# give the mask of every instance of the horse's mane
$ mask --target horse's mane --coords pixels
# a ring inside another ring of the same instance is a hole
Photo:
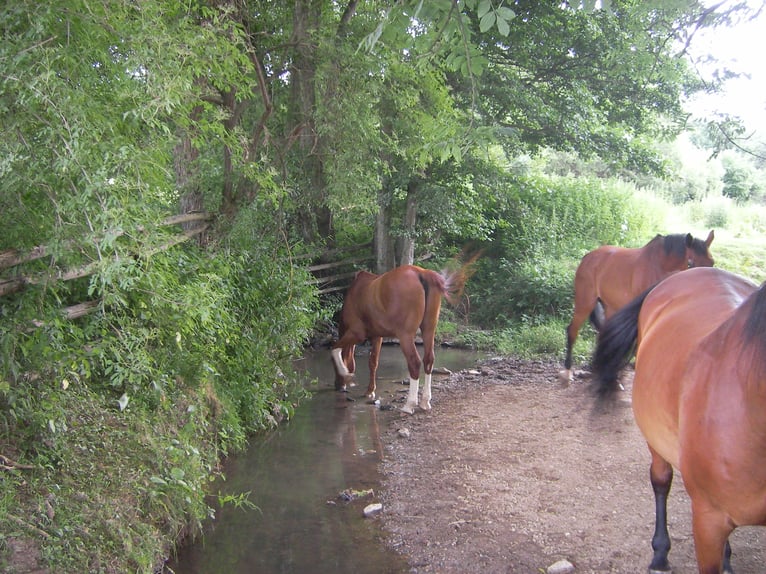
[[[667,255],[671,255],[678,258],[684,258],[686,251],[687,234],[671,234],[664,236],[659,235],[656,237],[664,237],[663,244],[664,250]],[[699,241],[698,239],[693,241]]]
[[[705,241],[691,236],[690,234],[671,234],[666,236],[658,235],[654,239],[664,238],[663,243],[664,250],[666,254],[681,258],[685,257],[685,252],[687,245],[688,238],[692,237],[691,244],[692,250],[699,255],[703,256],[707,254],[707,246]]]
[[[744,304],[750,305],[750,311],[743,328],[744,347],[752,348],[753,358],[758,362],[752,366],[756,369],[755,373],[760,381],[766,373],[766,282],[752,295],[752,298]]]

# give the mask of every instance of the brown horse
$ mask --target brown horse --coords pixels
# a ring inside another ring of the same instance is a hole
[[[340,316],[339,338],[331,349],[336,375],[335,385],[337,390],[343,390],[352,382],[355,369],[354,353],[355,345],[369,339],[371,343],[369,362],[370,378],[366,397],[375,398],[377,366],[383,337],[397,337],[408,366],[410,387],[407,400],[402,410],[412,414],[418,403],[419,380],[421,363],[426,374],[420,406],[423,410],[430,410],[432,368],[434,363],[434,338],[440,311],[442,295],[451,303],[456,302],[470,273],[474,258],[457,270],[438,272],[411,265],[399,267],[380,275],[364,271],[358,272],[346,294]],[[415,344],[415,336],[419,327],[424,347],[424,355],[422,361]]]
[[[658,235],[641,248],[626,248],[611,246],[602,246],[584,256],[575,273],[574,288],[575,292],[573,317],[567,328],[566,356],[563,370],[558,374],[561,380],[567,382],[572,381],[572,350],[582,324],[589,318],[596,329],[600,329],[601,323],[643,291],[669,275],[678,271],[694,267],[713,266],[714,262],[709,251],[715,233],[711,230],[705,242],[688,234]]]
[[[655,494],[656,516],[651,571],[667,571],[670,542],[667,528],[666,505],[674,468],[681,472],[691,502],[694,543],[699,572],[709,574],[731,571],[728,537],[735,527],[746,525],[766,525],[766,339],[766,283],[761,287],[721,269],[702,268],[672,275],[616,313],[603,327],[593,359],[594,386],[604,396],[616,389],[620,371],[627,365],[633,349],[637,347],[632,396],[634,417],[649,446],[651,456],[650,479]]]

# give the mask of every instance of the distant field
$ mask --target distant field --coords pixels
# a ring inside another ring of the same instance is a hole
[[[716,237],[710,248],[711,253],[714,257],[716,266],[738,274],[748,278],[759,284],[766,280],[766,237],[759,235],[744,237],[735,237],[724,229],[716,231]]]

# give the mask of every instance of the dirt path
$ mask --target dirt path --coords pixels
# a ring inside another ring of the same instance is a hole
[[[654,502],[648,478],[649,456],[629,406],[630,384],[620,405],[604,413],[596,413],[586,391],[587,373],[565,388],[556,381],[557,364],[502,359],[481,365],[481,373],[462,372],[434,380],[433,411],[392,420],[385,442],[389,445],[383,468],[385,478],[382,499],[385,510],[381,517],[389,544],[407,557],[413,573],[453,574],[538,573],[563,558],[575,565],[577,573],[645,573],[651,557],[650,541],[654,522]],[[696,574],[691,533],[689,502],[677,472],[669,503],[669,521],[673,547],[669,558],[676,574]],[[731,538],[737,574],[765,573],[766,528],[741,528]],[[399,429],[408,429],[410,438],[400,436]]]

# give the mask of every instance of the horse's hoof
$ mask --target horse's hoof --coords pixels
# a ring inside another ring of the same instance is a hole
[[[573,374],[571,369],[566,369],[559,372],[558,375],[560,382],[566,385],[570,384],[574,379]]]
[[[658,565],[650,564],[648,571],[649,574],[672,574],[672,569],[667,559],[659,561]]]
[[[348,373],[346,374],[336,374],[335,383],[336,381],[336,386],[352,386],[355,384],[354,375],[353,373]]]
[[[432,407],[431,406],[430,402],[426,402],[428,403],[422,403],[420,404],[420,408],[425,411],[430,411]]]
[[[372,393],[367,393],[365,394],[365,398],[373,400],[376,398],[375,393],[376,392],[370,392]]]
[[[404,412],[408,414],[414,414],[416,405],[409,403],[407,403],[400,409]]]

